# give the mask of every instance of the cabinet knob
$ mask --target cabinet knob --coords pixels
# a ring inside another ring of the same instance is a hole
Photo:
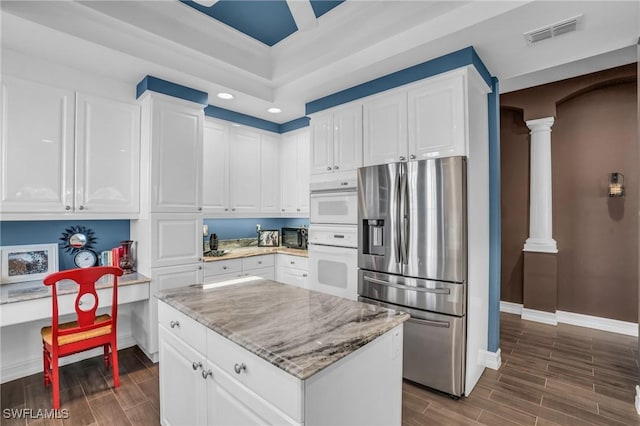
[[[71,206],[70,205],[66,205],[65,208],[65,210],[69,211],[70,209],[71,211]]]
[[[303,277],[307,277],[307,273],[303,273],[302,276]]]
[[[225,270],[227,269],[227,266],[223,266],[222,269]]]
[[[206,380],[208,376],[213,376],[212,370],[210,369],[206,371],[203,370],[201,374],[203,379],[205,379]]]
[[[293,264],[291,265],[295,264],[295,261],[290,261],[290,264]]]
[[[297,211],[300,212],[302,210],[298,208]]]
[[[261,265],[262,263],[262,261],[258,261],[257,263]]]
[[[202,368],[202,362],[198,362],[194,361],[193,363],[192,361],[192,366],[193,370],[197,370],[198,368]]]
[[[179,327],[180,325],[179,321],[171,321],[170,323],[170,327],[172,328]]]
[[[404,161],[405,159],[405,157],[404,156],[400,156],[399,159],[400,161]]]
[[[198,211],[202,211],[202,207],[198,207]]]
[[[198,270],[202,270],[202,266],[198,266]]]
[[[415,154],[411,154],[410,157],[410,159],[416,159],[416,155]]]
[[[285,212],[285,209],[281,209],[282,212]]]
[[[233,208],[230,210],[234,211],[237,209]]]
[[[234,366],[234,371],[238,374],[239,374],[243,371],[246,371],[246,366],[244,363],[238,364],[236,363]]]
[[[224,211],[228,211],[230,209],[226,208],[225,207]]]
[[[327,168],[327,171],[331,171],[332,169],[331,165],[330,167],[329,165]]]
[[[82,205],[80,205],[79,208],[79,210],[83,210],[86,208]]]
[[[339,168],[340,167],[336,165],[332,168],[335,170],[338,170]]]

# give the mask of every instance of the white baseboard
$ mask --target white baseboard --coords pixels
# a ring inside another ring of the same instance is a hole
[[[553,325],[557,325],[558,321],[555,313],[530,309],[522,307],[522,311],[521,318],[526,320],[538,322]]]
[[[7,365],[3,364],[0,368],[0,383],[5,383],[20,378],[44,371],[43,370],[43,362],[41,352],[39,357],[23,360]],[[102,348],[97,348],[88,351],[82,352],[61,358],[59,364],[61,366],[104,354]],[[118,350],[134,346],[136,342],[131,335],[126,336],[118,336]]]
[[[519,314],[524,319],[554,325],[560,323],[568,324],[622,334],[631,336],[638,337],[638,324],[633,322],[628,322],[607,318],[575,313],[564,311],[557,311],[553,313],[524,308],[522,304],[500,301],[500,311],[515,314]]]
[[[494,370],[498,370],[500,368],[501,364],[501,350],[500,348],[495,352],[486,351],[486,367]]]
[[[500,311],[503,312],[520,315],[522,314],[523,305],[521,304],[503,301],[500,301]]]
[[[602,330],[631,336],[638,337],[638,323],[628,322],[612,319],[581,314],[563,311],[556,311],[556,315],[558,322],[568,324]]]

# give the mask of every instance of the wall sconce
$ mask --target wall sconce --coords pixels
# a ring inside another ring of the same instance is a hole
[[[611,197],[624,197],[624,175],[621,173],[614,172],[609,175],[608,196]]]

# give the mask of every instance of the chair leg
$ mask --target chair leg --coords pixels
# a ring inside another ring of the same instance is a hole
[[[104,346],[103,344],[104,360],[104,364],[107,369],[109,366],[109,344],[105,344]]]
[[[51,371],[50,367],[49,356],[45,346],[43,345],[43,365],[44,385],[45,387],[51,384],[50,369]]]
[[[112,371],[114,383],[115,388],[119,387],[119,371],[118,358],[117,345],[115,337],[110,344],[111,348],[111,359]]]
[[[53,409],[60,409],[59,380],[58,356],[54,353],[51,360],[52,379],[53,401]]]

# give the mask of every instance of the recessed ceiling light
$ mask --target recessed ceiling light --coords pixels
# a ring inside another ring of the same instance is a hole
[[[269,113],[276,114],[281,112],[283,111],[279,108],[275,107],[272,107],[267,110]]]
[[[221,92],[217,94],[217,97],[221,99],[228,100],[234,99],[235,96],[229,93],[223,92]]]

